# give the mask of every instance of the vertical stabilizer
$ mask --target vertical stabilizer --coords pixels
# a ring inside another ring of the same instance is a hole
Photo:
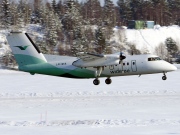
[[[19,32],[12,32],[6,37],[12,51],[19,66],[29,65],[34,64],[38,64],[47,62],[44,56],[40,51],[38,48],[31,39],[27,33]]]

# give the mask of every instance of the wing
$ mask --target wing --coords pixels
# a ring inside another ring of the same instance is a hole
[[[76,55],[81,59],[81,60],[86,62],[89,61],[100,59],[105,57],[105,55],[99,54],[87,53],[81,52]]]
[[[81,52],[76,55],[81,59],[77,59],[79,60],[73,62],[73,65],[79,67],[95,67],[102,66],[105,61],[106,57],[106,55],[99,54],[87,53]]]

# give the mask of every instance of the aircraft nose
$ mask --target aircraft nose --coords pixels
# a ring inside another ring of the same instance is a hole
[[[169,64],[168,67],[169,71],[176,71],[177,69],[177,67],[171,64]]]
[[[177,67],[173,65],[172,66],[172,70],[175,71],[177,70]]]

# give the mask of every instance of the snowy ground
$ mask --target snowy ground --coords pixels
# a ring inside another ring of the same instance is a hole
[[[156,51],[155,52],[156,47],[157,47],[161,44],[165,44],[166,39],[170,37],[174,40],[179,47],[180,47],[180,37],[179,39],[180,31],[180,27],[176,25],[170,26],[162,26],[156,25],[155,24],[154,29],[142,29],[138,30],[132,29],[127,29],[121,30],[123,29],[116,29],[115,27],[114,31],[115,31],[114,35],[111,40],[112,42],[115,41],[115,43],[120,43],[120,37],[123,38],[121,37],[127,38],[127,42],[135,45],[137,49],[138,49],[142,52],[145,52],[146,49],[149,53],[153,53],[153,55]],[[124,32],[124,35],[122,33]]]
[[[32,76],[26,73],[6,70],[0,70],[0,117],[0,135],[41,135],[114,135],[176,135],[180,134],[180,70],[173,72],[167,74],[168,80],[164,81],[161,80],[162,74],[150,75],[145,75],[140,77],[136,76],[122,77],[113,78],[113,83],[108,86],[104,84],[104,78],[101,79],[101,84],[95,87],[92,83],[92,79],[80,80],[70,79],[38,75]]]

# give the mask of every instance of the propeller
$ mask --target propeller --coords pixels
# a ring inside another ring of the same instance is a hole
[[[122,72],[123,70],[123,60],[126,59],[126,56],[122,54],[124,53],[120,52],[119,59],[119,64],[121,64],[122,68]]]
[[[122,54],[124,53],[120,52],[119,59],[119,64],[121,64],[122,63],[125,58],[126,60],[126,56]]]

